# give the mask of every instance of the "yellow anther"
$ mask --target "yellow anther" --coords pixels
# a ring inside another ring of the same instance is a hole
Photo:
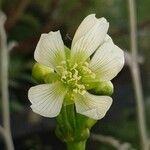
[[[69,78],[72,78],[72,72],[68,71],[68,74]]]
[[[71,70],[74,70],[78,65],[76,62],[73,67],[72,66]]]
[[[79,92],[81,93],[79,94],[83,95],[87,92],[84,90],[83,90]]]
[[[69,89],[73,91],[73,96],[76,93],[83,95],[86,93],[86,87],[88,86],[85,86],[85,82],[84,81],[95,78],[96,76],[89,67],[89,63],[87,62],[85,62],[85,63],[81,65],[76,63],[72,66],[71,65],[70,63],[69,65],[69,61],[62,61],[60,66],[57,66],[57,68],[61,75],[61,81],[68,86]]]
[[[77,84],[77,87],[80,89],[85,89],[85,86],[81,84]]]
[[[74,79],[78,81],[79,80],[81,79],[81,76],[74,76]]]
[[[61,79],[62,80],[66,79],[66,76],[62,76]]]
[[[71,83],[73,81],[77,81],[73,78],[70,79],[66,81],[69,83]]]
[[[75,73],[73,74],[73,78],[77,78],[78,76],[78,71],[75,69],[74,68]]]
[[[78,93],[78,89],[76,88],[74,89],[73,90],[74,93]]]
[[[87,67],[90,65],[88,64],[90,63],[86,62],[83,64]]]

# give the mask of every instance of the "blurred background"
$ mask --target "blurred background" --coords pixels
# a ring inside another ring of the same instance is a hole
[[[69,47],[75,31],[80,23],[88,14],[95,13],[97,17],[105,17],[108,21],[110,23],[109,34],[113,39],[115,43],[125,51],[130,52],[130,40],[129,17],[128,5],[127,1],[117,0],[0,0],[0,9],[6,14],[7,18],[5,25],[6,32],[8,37],[7,42],[16,41],[17,45],[9,52],[9,89],[10,95],[9,100],[10,104],[11,126],[13,139],[16,150],[66,150],[65,144],[59,141],[54,132],[55,128],[55,119],[50,119],[42,117],[33,113],[30,108],[30,103],[27,97],[28,89],[37,83],[35,81],[31,76],[32,67],[35,62],[33,58],[33,54],[41,33],[52,31],[60,30],[65,44]],[[101,120],[93,127],[91,132],[102,135],[111,136],[120,141],[130,143],[134,149],[140,150],[140,142],[136,109],[136,104],[132,80],[130,70],[128,65],[126,65],[116,78],[112,81],[114,85],[115,89],[113,96],[114,101],[112,106],[105,118]],[[138,37],[138,50],[140,58],[144,61],[140,62],[140,67],[146,115],[147,134],[150,134],[150,58],[150,15],[149,17],[150,4],[150,0],[137,0],[136,2]],[[90,138],[88,141],[87,150],[114,150],[113,146],[104,142],[99,142]],[[0,99],[0,123],[2,123],[2,113],[1,96]],[[0,150],[4,150],[4,142],[0,137]]]

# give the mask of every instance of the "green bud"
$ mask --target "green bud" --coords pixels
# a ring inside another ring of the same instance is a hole
[[[91,93],[97,95],[106,95],[111,96],[113,93],[113,84],[109,81],[107,82],[99,82],[95,83],[96,85],[96,86],[88,91]]]
[[[44,76],[44,82],[47,83],[51,83],[57,81],[59,77],[58,74],[57,74],[53,72],[49,73]]]
[[[41,64],[37,63],[35,63],[32,69],[32,75],[35,80],[41,83],[42,82],[44,82],[44,79],[46,75],[52,72],[54,72],[52,71],[54,70],[49,67],[47,67]]]

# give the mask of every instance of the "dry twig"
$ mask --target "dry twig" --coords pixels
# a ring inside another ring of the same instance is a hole
[[[131,46],[132,60],[130,65],[129,65],[131,72],[134,88],[136,100],[137,111],[138,123],[140,135],[141,143],[142,150],[148,150],[149,148],[148,138],[147,136],[145,116],[144,101],[142,89],[142,87],[140,75],[140,70],[137,61],[134,60],[136,60],[138,55],[137,52],[137,34],[136,36],[137,31],[136,22],[136,11],[135,1],[133,0],[128,0],[129,11],[130,23],[130,33]]]
[[[0,62],[0,71],[1,87],[2,111],[2,119],[3,127],[0,126],[0,132],[5,141],[7,149],[9,150],[13,150],[14,148],[11,134],[10,123],[10,119],[9,104],[9,100],[8,83],[8,64],[9,58],[7,42],[7,38],[6,33],[4,28],[4,24],[6,20],[6,18],[5,14],[0,11],[0,57],[1,55]]]
[[[16,8],[14,8],[10,14],[10,16],[8,16],[8,18],[6,22],[6,29],[9,30],[15,26],[17,22],[21,17],[28,5],[29,5],[30,1],[31,0],[20,0],[16,6]]]
[[[118,150],[134,150],[131,145],[131,144],[126,142],[122,143],[118,140],[111,136],[106,136],[98,134],[91,134],[91,138],[92,140],[107,144],[112,146]]]

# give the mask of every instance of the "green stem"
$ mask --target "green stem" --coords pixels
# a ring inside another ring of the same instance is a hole
[[[67,145],[67,150],[85,150],[86,146],[86,141],[80,141],[78,142],[68,142]]]

